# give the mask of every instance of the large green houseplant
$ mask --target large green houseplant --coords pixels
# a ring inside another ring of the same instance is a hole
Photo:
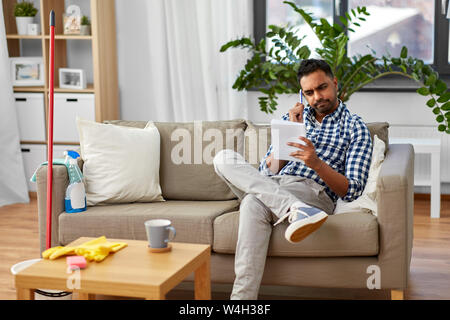
[[[450,135],[450,93],[445,82],[439,79],[439,74],[421,60],[410,56],[406,47],[402,48],[400,57],[394,57],[387,55],[376,57],[376,53],[363,55],[347,56],[348,32],[352,32],[365,21],[365,16],[370,15],[364,6],[353,9],[340,18],[342,25],[336,23],[332,25],[325,19],[316,19],[292,2],[284,1],[284,3],[291,6],[306,22],[312,29],[323,47],[316,49],[316,53],[323,59],[328,62],[338,80],[339,86],[338,96],[344,102],[348,100],[351,95],[375,80],[388,75],[396,74],[412,79],[419,83],[421,87],[416,91],[421,95],[430,97],[426,104],[436,116],[439,131],[444,131]],[[252,55],[238,75],[233,87],[239,91],[254,88],[258,89],[264,95],[259,98],[260,109],[267,113],[273,113],[277,105],[277,95],[282,94],[297,94],[300,88],[297,78],[297,71],[300,61],[310,57],[311,51],[306,45],[302,45],[303,38],[298,38],[293,26],[283,27],[270,25],[265,37],[257,43],[246,37],[231,41],[223,45],[219,51],[223,52],[231,48],[239,48],[248,49]],[[274,45],[268,52],[266,48],[266,41],[272,41]]]

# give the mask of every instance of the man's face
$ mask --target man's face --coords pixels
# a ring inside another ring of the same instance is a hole
[[[310,106],[317,112],[325,115],[333,112],[338,105],[337,92],[337,78],[331,79],[323,70],[318,70],[300,78],[300,83],[303,93],[305,97]]]

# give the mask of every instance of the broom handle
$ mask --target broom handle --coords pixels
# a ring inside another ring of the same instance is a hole
[[[48,122],[48,144],[47,148],[48,153],[47,190],[47,218],[46,247],[48,250],[51,246],[52,222],[52,182],[53,170],[52,166],[53,162],[53,131],[54,89],[54,41],[55,35],[54,31],[55,25],[55,14],[53,10],[51,10],[50,15],[50,36],[49,59],[49,99]]]

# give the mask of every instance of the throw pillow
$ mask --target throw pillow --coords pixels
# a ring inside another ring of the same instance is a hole
[[[145,129],[116,126],[109,124],[104,124],[76,118],[80,141],[81,156],[84,162],[83,173],[85,179],[87,206],[93,206],[99,204],[164,201],[159,182],[160,148],[160,136],[157,128],[150,122]]]
[[[375,135],[373,141],[374,143],[372,153],[372,159],[367,183],[363,192],[362,195],[352,202],[343,201],[340,197],[337,201],[336,207],[334,211],[334,214],[357,212],[365,212],[377,215],[377,192],[376,194],[377,181],[384,157],[385,143]]]
[[[164,199],[171,200],[186,200],[191,201],[198,200],[207,201],[211,200],[218,201],[237,199],[235,195],[228,186],[215,172],[212,160],[216,153],[225,148],[232,149],[243,155],[246,122],[242,119],[234,120],[210,121],[172,122],[154,122],[159,132],[161,139],[160,157],[161,161],[160,170],[160,183]],[[110,120],[105,122],[121,126],[138,127],[143,128],[147,122],[139,121]],[[180,162],[180,155],[188,155],[186,159]],[[174,162],[174,154],[178,160]]]

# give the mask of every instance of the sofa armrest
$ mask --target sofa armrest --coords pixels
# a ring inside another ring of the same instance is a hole
[[[382,165],[377,183],[377,195],[378,193],[377,205],[379,229],[379,264],[381,275],[381,281],[382,287],[399,288],[406,288],[408,281],[413,241],[414,187],[414,150],[412,144],[390,144],[388,152]]]
[[[53,165],[52,208],[52,236],[51,247],[59,245],[59,215],[65,211],[64,200],[65,196],[65,192],[69,183],[69,179],[67,169],[64,165]],[[38,169],[36,177],[37,189],[38,216],[39,226],[39,231],[40,249],[42,253],[46,248],[46,238],[47,194],[47,166],[43,166]]]

